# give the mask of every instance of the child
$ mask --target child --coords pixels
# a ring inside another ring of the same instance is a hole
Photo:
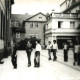
[[[34,61],[34,67],[39,67],[40,65],[40,54],[41,48],[40,41],[38,39],[36,42],[36,49]]]

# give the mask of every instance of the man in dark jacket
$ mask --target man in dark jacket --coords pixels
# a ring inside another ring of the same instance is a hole
[[[17,49],[17,44],[14,44],[13,49],[12,60],[11,60],[15,70],[16,67],[17,69],[17,57],[16,53]]]
[[[31,58],[30,60],[31,56],[32,48],[32,43],[31,45],[30,41],[28,41],[26,47],[27,56],[28,60],[28,67],[32,66],[31,65]]]

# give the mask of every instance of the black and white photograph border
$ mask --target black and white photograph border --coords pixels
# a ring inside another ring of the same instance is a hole
[[[0,80],[28,80],[26,79],[33,80],[45,80],[43,79],[50,80],[80,80],[80,0],[35,0],[0,0]]]

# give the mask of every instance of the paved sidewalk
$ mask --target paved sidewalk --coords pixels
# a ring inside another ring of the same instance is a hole
[[[40,63],[41,63],[39,68],[34,68],[34,51],[32,52],[31,59],[31,67],[27,67],[27,58],[26,58],[27,56],[26,51],[17,51],[17,58],[18,56],[17,61],[18,67],[17,69],[13,69],[13,67],[11,61],[11,56],[10,56],[7,58],[3,59],[4,63],[5,64],[1,64],[0,67],[0,80],[28,80],[26,79],[33,80],[45,80],[43,79],[48,80],[80,80],[80,71],[77,70],[72,68],[72,67],[67,66],[57,61],[53,62],[52,60],[50,61],[48,61],[48,55],[47,50],[42,50],[41,53],[40,59]]]
[[[74,62],[73,55],[73,51],[71,50],[68,51],[68,62],[64,62],[63,50],[58,50],[57,53],[57,62],[58,62],[72,68],[77,70],[80,71],[80,66],[76,64],[77,65],[73,66],[73,60]],[[47,50],[43,50],[43,53],[47,53],[45,54],[41,54],[44,56],[48,58],[48,53],[47,55],[48,51]],[[53,60],[53,54],[51,52],[51,56]]]

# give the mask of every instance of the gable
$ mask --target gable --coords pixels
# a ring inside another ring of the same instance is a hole
[[[46,21],[46,16],[40,13],[28,19],[27,21]]]

